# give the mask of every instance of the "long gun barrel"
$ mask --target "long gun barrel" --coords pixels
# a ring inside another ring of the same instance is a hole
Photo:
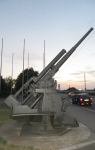
[[[47,66],[37,77],[36,83],[47,73],[58,60],[63,56],[66,52],[63,48],[60,53],[50,62]]]
[[[47,66],[36,78],[34,82],[36,83],[47,73],[58,60],[63,56],[66,52],[63,48],[60,53],[50,62]],[[21,87],[15,94],[15,98],[23,89],[23,87]],[[27,82],[28,85],[33,79],[31,77]],[[24,85],[25,85],[25,84],[24,83]]]
[[[70,49],[65,55],[65,56],[62,57],[62,58],[56,65],[53,69],[54,70],[50,70],[48,74],[45,75],[47,76],[44,76],[42,80],[45,80],[50,78],[54,76],[54,75],[59,69],[62,65],[71,55],[82,42],[90,33],[93,29],[92,27],[79,41],[75,44],[75,46]]]

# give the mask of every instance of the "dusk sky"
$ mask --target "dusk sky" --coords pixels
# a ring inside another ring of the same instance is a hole
[[[80,45],[72,55],[62,66],[59,70],[54,77],[57,82],[62,90],[70,87],[74,87],[78,89],[85,89],[84,82],[84,72],[86,77],[86,85],[87,89],[95,89],[95,0],[0,0],[0,48],[2,48],[2,37],[3,39],[3,44],[2,67],[2,74],[3,78],[11,76],[12,72],[12,53],[14,53],[13,66],[13,78],[16,79],[18,75],[22,72],[23,68],[23,54],[24,38],[25,40],[25,53],[24,58],[25,56],[24,68],[26,69],[28,66],[28,52],[29,54],[29,67],[33,67],[34,70],[40,73],[43,69],[43,63],[44,43],[45,39],[45,64],[48,65],[57,54],[63,49],[65,49],[67,53],[82,37],[92,26],[94,29],[84,41]],[[0,57],[0,67],[1,65],[1,55]]]

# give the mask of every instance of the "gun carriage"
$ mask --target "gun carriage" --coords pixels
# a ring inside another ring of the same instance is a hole
[[[64,105],[64,99],[62,99],[61,95],[57,92],[56,88],[57,84],[57,81],[53,79],[53,77],[59,69],[72,54],[76,49],[82,42],[90,33],[93,29],[92,27],[75,45],[76,46],[72,47],[66,54],[66,50],[62,49],[60,53],[52,60],[40,74],[36,77],[32,77],[13,95],[9,95],[4,102],[6,102],[4,103],[12,109],[11,119],[12,118],[16,120],[21,120],[25,122],[28,122],[29,128],[30,129],[41,131],[47,131],[45,132],[52,131],[60,122],[60,126],[61,128],[63,124],[64,126],[64,122],[68,124],[68,123],[72,123],[70,124],[77,126],[77,121],[73,120],[65,113],[65,109],[62,108],[66,108]],[[27,93],[27,97],[24,98],[23,101],[19,102],[18,100],[18,96],[20,95],[22,91],[23,91]],[[30,83],[33,82],[32,84]],[[67,103],[66,106],[68,105]]]

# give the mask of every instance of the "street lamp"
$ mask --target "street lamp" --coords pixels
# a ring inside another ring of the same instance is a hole
[[[85,93],[86,91],[86,81],[85,72],[84,75],[84,79],[85,89]]]

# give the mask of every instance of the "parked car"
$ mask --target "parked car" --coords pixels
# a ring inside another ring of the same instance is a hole
[[[75,94],[74,92],[70,92],[68,95],[68,97],[72,98]]]
[[[79,106],[82,105],[92,105],[92,100],[91,96],[87,93],[82,93],[74,95],[74,97],[72,99],[72,103],[74,104],[78,104]]]

